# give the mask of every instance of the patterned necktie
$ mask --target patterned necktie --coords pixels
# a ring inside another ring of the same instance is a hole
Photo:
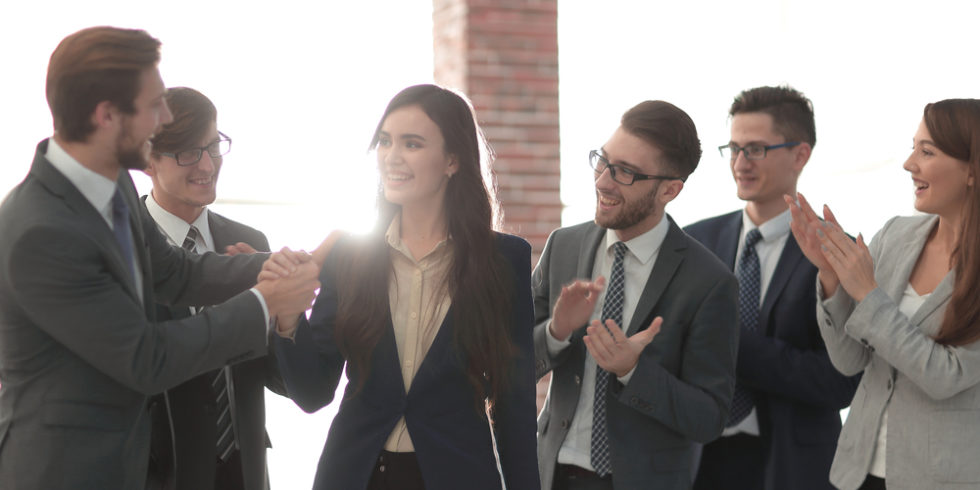
[[[120,248],[122,255],[134,284],[135,285],[136,280],[134,266],[133,241],[129,218],[130,214],[129,208],[118,186],[117,186],[112,198],[112,210],[113,230],[116,241]]]
[[[225,373],[225,368],[218,369],[211,381],[211,385],[216,401],[216,410],[218,415],[216,423],[216,443],[215,447],[218,458],[223,462],[227,460],[235,445],[228,386],[228,382]],[[182,244],[182,248],[192,253],[196,253],[197,239],[201,235],[195,226],[191,226]],[[199,312],[205,308],[200,308],[195,311]]]
[[[757,330],[759,323],[759,314],[761,282],[759,257],[755,250],[755,246],[762,236],[758,228],[754,228],[746,234],[744,246],[736,273],[739,284],[739,316],[743,334]],[[754,406],[753,393],[736,382],[727,428],[736,426],[748,416]]]
[[[604,477],[611,472],[611,466],[606,419],[606,401],[609,382],[611,374],[597,365],[594,396],[593,415],[590,461],[597,475]],[[625,277],[623,264],[627,246],[622,241],[614,243],[614,260],[611,271],[609,283],[602,309],[601,318],[604,325],[606,319],[612,319],[623,329],[622,323],[624,300],[624,291]]]
[[[196,252],[196,242],[199,232],[193,224],[189,229],[185,238],[182,244],[183,249],[189,252]]]

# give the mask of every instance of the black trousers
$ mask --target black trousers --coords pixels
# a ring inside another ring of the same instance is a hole
[[[405,453],[398,453],[382,451],[377,460],[366,490],[424,490],[424,483],[415,452]]]
[[[879,477],[868,474],[866,479],[863,483],[858,490],[886,490],[885,480]]]
[[[604,477],[600,477],[593,472],[573,465],[567,465],[559,463],[556,469],[554,481],[552,490],[613,490],[612,479],[611,474]]]
[[[696,479],[693,488],[699,490],[729,489],[734,490],[760,490],[764,489],[765,446],[760,437],[742,433],[731,436],[722,437],[704,446]]]

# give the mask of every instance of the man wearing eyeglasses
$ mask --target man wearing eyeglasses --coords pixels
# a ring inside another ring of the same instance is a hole
[[[285,391],[274,357],[269,356],[227,366],[198,376],[154,398],[151,404],[153,427],[148,485],[149,489],[242,490],[268,489],[264,392],[265,387],[285,396]],[[152,178],[152,192],[143,199],[148,212],[171,243],[194,253],[214,252],[231,254],[269,250],[267,239],[261,232],[211,211],[206,207],[216,200],[216,186],[224,158],[231,148],[231,138],[217,130],[217,110],[206,96],[190,87],[169,88],[165,97],[174,119],[152,138],[153,151],[144,172]],[[197,312],[194,308],[157,305],[157,318],[162,320],[185,318]]]
[[[839,410],[849,405],[859,380],[843,376],[832,367],[817,327],[815,304],[815,267],[803,256],[790,231],[790,213],[782,195],[795,195],[798,179],[815,146],[815,125],[811,102],[801,93],[789,87],[759,87],[739,93],[731,107],[731,140],[718,148],[725,162],[729,164],[739,198],[747,202],[744,209],[689,225],[685,230],[710,249],[737,275],[740,285],[739,301],[740,333],[736,389],[729,418],[721,438],[704,446],[694,489],[778,490],[785,489],[830,489],[829,471],[841,426]]]
[[[549,238],[532,279],[536,322],[534,335],[537,377],[553,372],[548,398],[538,421],[538,454],[543,489],[689,489],[696,442],[708,442],[720,434],[727,416],[734,383],[736,330],[736,282],[731,273],[712,253],[684,233],[665,212],[666,205],[678,196],[701,158],[700,144],[693,121],[680,109],[664,101],[646,101],[627,111],[609,141],[588,156],[595,181],[596,209],[594,221],[556,230]]]

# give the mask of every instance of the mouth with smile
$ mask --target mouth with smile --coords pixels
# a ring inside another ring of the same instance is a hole
[[[600,193],[597,193],[597,201],[600,209],[605,210],[610,210],[623,203],[622,199]]]
[[[209,177],[190,179],[188,181],[190,184],[200,186],[210,186],[214,184],[215,180],[214,176],[209,176]]]
[[[915,195],[918,196],[922,194],[929,188],[929,184],[919,179],[913,178],[913,183],[915,191]]]
[[[395,185],[397,186],[413,179],[414,175],[410,173],[406,172],[395,171],[389,170],[384,173],[384,179],[386,184]]]

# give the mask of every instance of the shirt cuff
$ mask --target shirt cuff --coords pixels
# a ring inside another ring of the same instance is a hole
[[[637,367],[635,364],[634,366],[628,373],[621,377],[617,377],[617,380],[624,385],[626,385],[629,381],[634,373]]]
[[[260,291],[253,287],[249,290],[254,293],[258,300],[262,308],[263,312],[263,316],[266,320],[266,331],[267,337],[271,330],[275,327],[274,319],[270,318],[269,311],[268,307],[264,298]]]
[[[549,355],[553,357],[570,345],[570,337],[562,341],[555,338],[552,334],[550,328],[550,322],[546,327],[546,344]]]

